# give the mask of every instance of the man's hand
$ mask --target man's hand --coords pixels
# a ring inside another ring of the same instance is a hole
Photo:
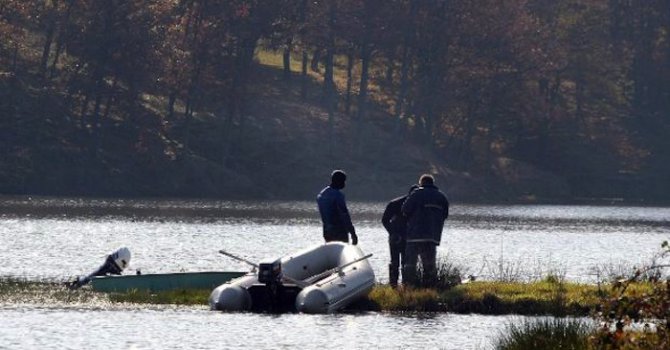
[[[351,237],[352,243],[353,245],[357,245],[358,241],[358,238],[355,232],[353,230],[351,233]]]

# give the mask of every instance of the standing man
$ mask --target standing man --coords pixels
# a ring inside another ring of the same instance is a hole
[[[334,170],[331,175],[331,184],[323,189],[317,196],[317,202],[323,225],[323,235],[326,242],[335,241],[349,242],[349,233],[351,236],[352,244],[357,245],[358,239],[347,208],[344,195],[340,190],[345,187],[346,175],[344,171],[340,170]]]
[[[423,271],[422,282],[427,286],[434,286],[437,281],[436,260],[436,247],[440,244],[443,227],[449,213],[449,203],[447,197],[434,184],[434,178],[428,174],[423,174],[419,180],[419,187],[416,191],[412,192],[402,206],[402,212],[408,219],[406,247],[403,265],[403,280],[410,285],[418,286],[417,269],[418,258],[422,260]]]
[[[391,261],[389,265],[389,282],[392,287],[397,288],[401,263],[404,263],[404,254],[406,243],[407,223],[407,219],[402,213],[401,209],[403,204],[410,194],[420,186],[412,185],[407,195],[396,198],[390,201],[387,205],[382,217],[382,223],[389,235],[389,244]]]

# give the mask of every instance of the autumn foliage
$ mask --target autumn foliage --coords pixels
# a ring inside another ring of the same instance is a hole
[[[98,176],[121,178],[120,182],[196,166],[218,178],[232,172],[247,175],[245,142],[265,122],[251,118],[268,93],[290,82],[303,103],[317,106],[328,115],[321,137],[324,150],[345,144],[351,159],[365,162],[369,154],[382,163],[398,157],[393,145],[410,143],[451,169],[510,182],[510,169],[529,165],[541,174],[554,174],[567,189],[554,195],[664,199],[670,192],[670,166],[665,155],[670,127],[670,10],[666,1],[546,0],[475,1],[415,0],[229,0],[148,0],[51,0],[43,1],[3,0],[0,4],[0,170],[4,193],[45,192],[57,185],[72,192],[88,192]],[[282,80],[262,80],[259,52],[279,52],[283,58]],[[161,184],[162,193],[187,180],[179,177]],[[372,139],[365,136],[381,128],[386,138]],[[45,159],[63,158],[61,163],[45,165]],[[181,188],[171,194],[187,194],[195,188]],[[208,184],[197,193],[212,193]]]

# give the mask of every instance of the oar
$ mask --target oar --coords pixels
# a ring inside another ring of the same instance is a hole
[[[303,281],[309,285],[310,285],[323,278],[331,274],[341,272],[344,268],[361,261],[370,258],[374,254],[369,254],[362,257],[347,263],[331,269],[325,271],[316,275],[307,278]]]
[[[219,250],[219,253],[223,255],[227,256],[234,259],[245,263],[250,265],[256,269],[258,268],[258,265],[248,260],[237,256],[227,252],[223,250]]]
[[[219,250],[219,253],[226,256],[230,257],[234,259],[248,264],[254,267],[254,269],[258,269],[259,265],[248,260],[237,256],[227,252],[223,250]],[[309,286],[309,284],[304,282],[303,281],[292,278],[284,274],[282,274],[282,280],[284,280],[290,283],[292,283],[302,288]]]

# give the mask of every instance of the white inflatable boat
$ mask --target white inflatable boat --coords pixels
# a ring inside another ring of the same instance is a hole
[[[339,242],[331,242],[303,250],[275,261],[254,265],[258,270],[223,284],[212,291],[209,300],[211,310],[234,311],[295,311],[309,313],[331,313],[339,310],[367,294],[372,288],[375,282],[374,272],[367,259],[371,255],[364,255],[359,247]]]

